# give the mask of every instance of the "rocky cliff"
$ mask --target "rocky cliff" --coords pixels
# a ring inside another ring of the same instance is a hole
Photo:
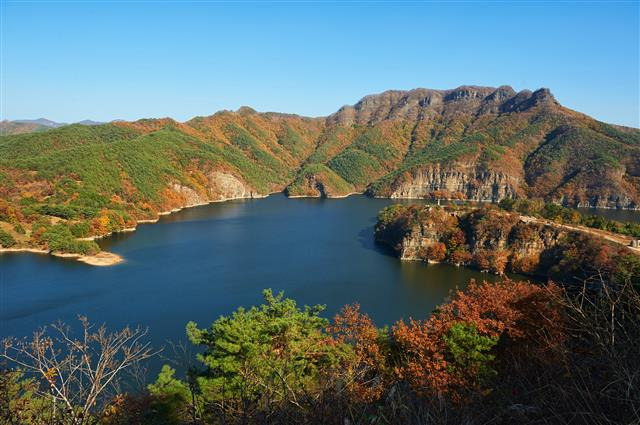
[[[629,255],[634,256],[626,247],[583,232],[556,225],[538,222],[532,218],[491,208],[469,209],[447,209],[431,206],[413,206],[395,205],[381,211],[375,230],[376,241],[391,247],[401,260],[419,260],[433,262],[446,262],[474,267],[478,269],[495,273],[513,272],[548,278],[564,277],[565,272],[588,274],[591,269],[596,276],[599,269],[616,268],[611,265]]]
[[[204,186],[200,186],[198,191],[191,187],[176,183],[171,184],[172,190],[178,195],[179,203],[178,207],[189,207],[209,203],[235,199],[258,198],[265,197],[267,194],[260,194],[250,188],[243,182],[233,175],[218,171],[207,174],[207,179]]]
[[[432,194],[439,192],[461,199],[496,202],[506,198],[517,198],[520,185],[519,177],[509,175],[503,172],[497,172],[486,170],[478,170],[470,166],[443,167],[437,164],[434,166],[415,170],[408,174],[408,177],[394,181],[391,187],[390,198],[402,198],[415,199],[428,198]]]
[[[522,112],[540,105],[553,106],[560,106],[548,89],[543,88],[533,92],[525,90],[518,93],[509,86],[502,86],[497,88],[476,86],[462,86],[457,88],[448,90],[417,89],[406,91],[391,90],[375,95],[366,96],[353,106],[344,106],[327,118],[327,122],[332,125],[374,125],[387,120],[404,120],[412,122],[434,120],[443,117],[453,117],[457,115],[480,115],[516,112]]]
[[[398,198],[453,198],[495,202],[505,198],[539,198],[564,205],[616,208],[640,208],[640,130],[606,124],[561,106],[548,89],[515,91],[510,87],[463,86],[449,90],[414,89],[367,96],[352,106],[345,106],[329,117],[311,118],[279,113],[260,113],[247,107],[180,122],[167,118],[93,125],[68,125],[46,131],[0,137],[0,221],[11,225],[20,224],[30,236],[30,224],[43,219],[91,222],[91,232],[102,234],[105,228],[115,230],[172,209],[218,200],[261,196],[280,190],[291,196],[340,197],[363,191],[372,196]]]

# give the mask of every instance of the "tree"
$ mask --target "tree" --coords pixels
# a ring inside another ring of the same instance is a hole
[[[489,271],[496,274],[503,274],[507,265],[509,256],[509,252],[506,250],[494,250],[489,253]]]
[[[446,247],[444,243],[440,242],[436,242],[426,247],[426,259],[432,261],[436,262],[440,262],[444,260],[446,256]]]
[[[348,344],[353,350],[353,356],[345,356],[340,369],[340,379],[346,386],[352,400],[356,402],[372,402],[377,400],[384,392],[388,380],[385,344],[388,336],[385,332],[378,329],[368,315],[361,313],[359,304],[345,306],[334,318],[333,323],[327,328],[333,338],[330,342],[340,344]]]
[[[106,210],[102,210],[100,216],[93,219],[91,223],[92,233],[99,236],[107,234],[109,232],[110,220],[107,214]]]
[[[38,384],[34,378],[25,378],[23,372],[19,370],[2,369],[0,372],[0,423],[8,425],[19,425],[41,423],[54,424],[56,419],[52,417],[52,404],[43,398],[37,396]]]
[[[473,323],[459,322],[452,325],[447,333],[443,336],[443,340],[446,346],[447,352],[447,367],[449,372],[463,376],[467,375],[467,379],[472,379],[476,376],[480,379],[497,373],[490,363],[496,358],[490,352],[497,343],[499,338],[497,335],[491,336],[481,335]]]
[[[143,341],[148,331],[138,328],[133,330],[128,327],[110,334],[104,325],[94,330],[87,318],[80,316],[81,330],[79,337],[74,337],[71,328],[61,323],[51,325],[52,333],[45,328],[35,332],[31,340],[26,339],[18,340],[11,338],[5,339],[0,357],[37,379],[40,383],[34,391],[38,396],[50,399],[54,409],[51,418],[61,418],[63,422],[78,425],[94,423],[104,401],[108,399],[109,391],[116,388],[124,372],[132,368],[137,364],[155,354],[149,343]]]
[[[449,261],[454,264],[458,265],[467,263],[471,261],[473,257],[471,253],[464,249],[459,248],[449,253]]]
[[[16,243],[15,239],[8,233],[1,229],[0,230],[0,247],[3,248],[8,248],[14,246]]]
[[[446,245],[448,249],[452,251],[460,248],[465,245],[466,239],[464,232],[461,229],[457,228],[452,230],[449,234],[445,236],[444,240]]]
[[[516,352],[521,359],[545,355],[548,346],[562,342],[561,317],[555,296],[559,290],[554,284],[545,288],[526,282],[515,282],[506,280],[498,284],[483,283],[479,285],[472,281],[465,292],[457,291],[450,301],[438,307],[431,317],[424,321],[410,320],[408,324],[401,321],[393,326],[393,337],[398,345],[401,359],[396,369],[399,378],[404,379],[420,394],[428,396],[445,394],[458,401],[465,399],[465,394],[477,394],[481,389],[485,380],[490,374],[490,364],[493,348],[508,352],[507,357]]]
[[[274,409],[282,405],[292,405],[302,407],[318,380],[319,374],[337,364],[343,353],[342,347],[326,343],[325,329],[329,322],[320,316],[324,306],[298,308],[294,300],[284,298],[283,294],[274,295],[271,290],[264,290],[265,305],[248,309],[240,308],[230,316],[222,316],[207,329],[199,329],[196,323],[190,322],[187,326],[187,334],[191,342],[202,347],[205,351],[197,356],[205,368],[197,372],[195,378],[198,397],[197,402],[208,415],[248,415],[259,406]],[[183,393],[184,387],[170,380],[165,369],[154,388],[161,391],[163,387],[171,387],[174,394]],[[171,384],[163,386],[161,380]]]

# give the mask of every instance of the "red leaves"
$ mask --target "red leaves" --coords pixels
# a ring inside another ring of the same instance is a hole
[[[445,244],[441,242],[436,242],[426,248],[426,258],[431,261],[440,262],[445,259],[447,253]]]
[[[333,335],[333,343],[348,343],[353,347],[354,357],[343,364],[345,368],[344,372],[348,375],[347,388],[352,398],[357,402],[371,402],[377,400],[385,389],[385,358],[379,343],[379,331],[369,316],[360,312],[358,304],[344,306],[340,313],[335,316],[332,325],[328,327],[328,331]]]
[[[398,322],[393,329],[393,336],[399,347],[399,351],[403,360],[396,369],[398,376],[407,380],[416,391],[423,394],[437,394],[445,392],[451,394],[454,399],[460,399],[465,390],[478,390],[480,383],[472,377],[452,373],[447,364],[446,355],[447,348],[443,338],[454,324],[462,322],[473,325],[482,336],[507,338],[511,343],[499,349],[518,351],[518,347],[534,345],[545,348],[562,340],[560,311],[556,303],[558,288],[552,284],[546,287],[542,287],[525,282],[515,282],[507,280],[500,284],[483,283],[479,285],[472,281],[465,292],[457,291],[449,302],[441,306],[430,319],[423,321]],[[526,353],[519,350],[521,355],[536,355],[547,351],[543,349],[540,353]]]

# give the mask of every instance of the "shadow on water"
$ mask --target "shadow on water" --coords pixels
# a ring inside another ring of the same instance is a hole
[[[368,226],[359,231],[357,237],[361,247],[365,249],[370,250],[382,255],[389,257],[397,258],[395,251],[387,245],[375,241],[374,230],[374,226]]]
[[[204,328],[221,315],[228,315],[239,306],[250,306],[262,303],[261,292],[265,287],[283,291],[301,305],[327,304],[326,316],[330,317],[344,305],[358,302],[379,326],[389,325],[402,318],[426,318],[437,305],[442,303],[452,289],[465,287],[470,279],[495,280],[500,278],[473,270],[451,266],[398,261],[390,248],[374,242],[373,230],[379,210],[396,201],[355,196],[340,200],[311,198],[288,199],[280,193],[264,199],[231,201],[186,209],[161,218],[157,224],[141,224],[136,232],[117,234],[99,241],[102,248],[122,255],[126,261],[114,267],[91,267],[78,262],[37,255],[14,254],[0,256],[0,339],[7,336],[28,336],[39,327],[60,320],[77,326],[77,314],[84,314],[95,323],[106,323],[112,330],[128,325],[149,327],[149,338],[156,348],[165,345],[167,340],[184,340],[185,324],[192,319]],[[158,361],[150,366],[152,375],[163,362]]]

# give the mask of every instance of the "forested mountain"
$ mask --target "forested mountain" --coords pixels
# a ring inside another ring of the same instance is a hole
[[[312,118],[276,113],[260,113],[246,107],[180,123],[168,118],[85,126],[76,124],[36,133],[3,136],[0,141],[0,228],[20,244],[43,244],[33,224],[42,224],[41,233],[60,220],[76,236],[97,235],[135,225],[139,219],[155,219],[159,212],[216,200],[262,196],[275,191],[286,191],[289,196],[321,196],[336,197],[364,191],[373,196],[416,199],[436,192],[446,197],[497,201],[506,197],[534,197],[571,205],[636,208],[640,205],[640,130],[606,124],[561,106],[547,89],[516,92],[506,85],[498,88],[465,86],[450,90],[390,91],[370,96],[327,117]]]

